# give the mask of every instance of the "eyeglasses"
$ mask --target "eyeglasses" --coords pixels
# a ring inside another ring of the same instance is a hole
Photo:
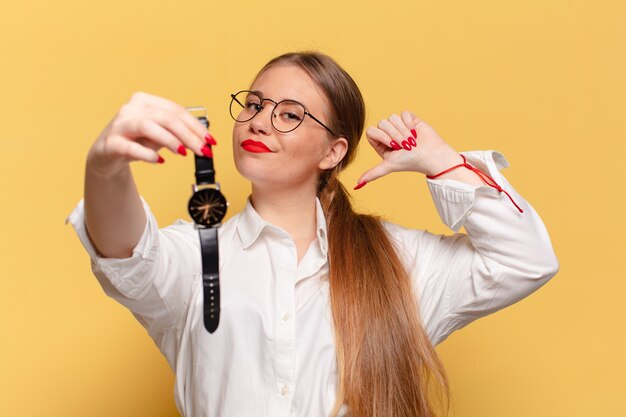
[[[249,121],[264,109],[263,102],[268,101],[274,104],[274,108],[271,114],[270,120],[272,125],[278,132],[285,133],[291,132],[301,125],[304,119],[307,115],[322,126],[335,137],[337,136],[328,127],[306,110],[304,105],[294,100],[287,99],[277,102],[268,98],[263,98],[260,92],[256,91],[242,90],[235,94],[231,94],[230,113],[231,117],[237,122],[243,123]]]

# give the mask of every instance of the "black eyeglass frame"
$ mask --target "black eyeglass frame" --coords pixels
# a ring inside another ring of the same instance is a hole
[[[310,113],[302,103],[292,99],[287,99],[277,102],[271,99],[262,97],[262,96],[258,91],[242,90],[234,94],[230,94],[231,98],[231,103],[229,107],[229,112],[231,116],[236,122],[243,123],[250,121],[264,109],[262,103],[267,100],[273,103],[275,108],[280,104],[284,102],[291,102],[296,103],[304,108],[304,114],[307,115],[323,127],[334,137],[339,137],[334,132],[318,119]],[[246,106],[240,102],[236,97],[238,95],[245,92],[252,93],[260,98],[261,102],[260,108],[253,116],[246,120],[240,121],[234,116],[232,110],[233,102],[237,102],[244,110]],[[285,131],[278,129],[274,124],[275,113],[272,111],[270,119],[273,128],[280,133],[287,133],[293,131],[299,127],[304,120],[304,118],[292,129]]]

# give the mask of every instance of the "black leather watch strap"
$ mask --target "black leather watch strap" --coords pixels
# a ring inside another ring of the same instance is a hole
[[[209,158],[195,155],[195,170],[196,184],[215,184],[215,173],[214,169],[213,158]]]
[[[203,304],[204,312],[204,323],[205,327],[209,333],[214,333],[219,324],[220,312],[220,295],[219,272],[218,228],[198,228],[202,255],[203,289],[204,300]]]

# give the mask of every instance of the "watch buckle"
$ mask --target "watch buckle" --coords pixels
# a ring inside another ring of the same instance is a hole
[[[200,190],[205,189],[214,189],[219,191],[220,189],[220,185],[219,183],[215,183],[213,184],[192,184],[192,192],[194,193]]]

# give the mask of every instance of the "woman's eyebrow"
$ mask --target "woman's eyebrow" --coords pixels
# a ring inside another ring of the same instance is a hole
[[[268,98],[268,100],[270,100],[274,102],[275,103],[285,100],[293,101],[302,104],[305,108],[306,110],[306,105],[299,100],[291,98],[284,98],[277,100]],[[256,95],[262,100],[266,99],[265,98],[263,92],[259,90],[249,90],[250,93]]]
[[[250,93],[252,93],[258,96],[262,99],[264,98],[264,96],[262,92],[258,90],[251,90]]]
[[[268,100],[276,104],[281,101],[284,99],[277,100],[270,98],[268,98],[264,97],[264,95],[262,91],[258,90],[249,90],[249,93],[254,95],[258,96],[261,101]]]

